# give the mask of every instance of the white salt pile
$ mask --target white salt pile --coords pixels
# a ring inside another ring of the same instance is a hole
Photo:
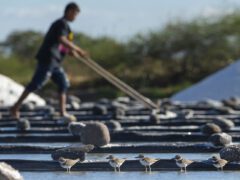
[[[0,74],[0,106],[10,106],[14,104],[23,91],[24,89],[24,87],[6,76]],[[32,93],[31,93],[27,99],[23,102],[35,102],[37,106],[44,106],[46,103],[43,99],[36,95]]]
[[[204,79],[198,83],[189,88],[178,93],[174,95],[171,99],[174,101],[191,102],[200,101],[208,99],[219,100],[226,99],[234,96],[235,97],[240,97],[240,60],[239,60],[234,63],[223,69],[215,73]]]

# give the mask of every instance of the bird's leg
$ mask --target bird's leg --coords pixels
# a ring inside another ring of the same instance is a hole
[[[117,171],[115,166],[114,171],[115,173]]]
[[[118,169],[119,167],[119,172],[121,172],[120,167],[119,165]]]
[[[180,172],[183,172],[182,167],[180,168]]]
[[[186,173],[186,165],[184,168],[184,172]]]
[[[145,166],[145,172],[147,172],[147,166]]]
[[[71,173],[71,166],[69,169],[69,173]]]
[[[149,172],[151,172],[151,168],[149,164]]]

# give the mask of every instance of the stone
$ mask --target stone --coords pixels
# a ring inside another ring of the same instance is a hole
[[[105,98],[101,98],[97,103],[103,105],[111,105],[112,103],[109,99]]]
[[[4,162],[1,162],[0,165],[0,180],[23,180],[23,178],[19,172],[19,171],[15,169],[11,166]]]
[[[232,137],[229,135],[225,133],[218,133],[211,135],[209,139],[209,143],[210,142],[215,146],[226,146],[231,144],[232,142]]]
[[[83,129],[86,125],[86,124],[79,122],[73,122],[69,123],[68,127],[68,131],[74,136],[80,136]]]
[[[86,145],[78,144],[79,145],[70,146],[63,148],[59,149],[55,151],[51,154],[52,159],[57,161],[60,157],[63,157],[69,159],[75,159],[79,158],[81,160],[79,161],[84,161],[87,153],[93,150],[94,148],[94,146],[90,144]]]
[[[221,133],[222,132],[221,128],[217,125],[213,123],[208,123],[206,124],[202,126],[201,125],[201,130],[202,134],[207,135],[211,135],[217,133]]]
[[[17,129],[21,131],[25,131],[30,129],[31,127],[31,125],[28,119],[20,118],[22,119],[17,120]]]
[[[110,143],[110,134],[108,129],[107,126],[102,123],[98,122],[89,122],[91,123],[86,123],[86,125],[82,130],[80,135],[81,139],[81,142],[84,144],[91,144],[95,146],[100,147],[106,145]]]
[[[126,113],[128,109],[128,108],[127,106],[116,101],[112,103],[113,107],[112,105],[114,113],[114,118],[117,119],[123,119],[121,118],[125,117]]]
[[[113,120],[109,120],[111,121],[107,121],[103,123],[108,127],[109,130],[116,131],[123,129],[122,128],[121,124],[117,121]]]
[[[46,115],[54,116],[56,113],[55,108],[53,106],[47,105],[46,107],[45,105],[44,112]]]
[[[122,104],[129,104],[131,101],[132,100],[128,97],[119,97],[115,100],[118,102]]]
[[[220,127],[222,127],[220,128],[224,131],[229,130],[235,126],[234,122],[230,120],[220,117],[221,118],[214,119],[212,122],[216,124]]]
[[[70,106],[71,109],[78,110],[80,109],[80,105],[81,101],[78,97],[72,95],[68,96],[67,101],[67,102]]]
[[[151,114],[149,117],[149,121],[153,124],[159,124],[160,123],[160,119],[158,115],[156,114]]]
[[[107,115],[108,113],[108,112],[107,108],[103,105],[96,104],[95,106],[94,104],[94,107],[92,109],[94,115]]]
[[[31,102],[29,102],[22,104],[21,108],[19,109],[22,111],[31,111],[35,110],[36,105],[34,104],[36,103],[29,101]]]
[[[70,102],[77,102],[79,105],[81,103],[81,99],[76,96],[72,95],[70,95],[67,97],[67,101]]]
[[[159,124],[161,120],[165,120],[175,118],[177,117],[177,114],[176,113],[163,108],[161,109],[156,109],[152,110],[152,111],[149,118],[150,122],[154,124]]]
[[[216,107],[222,107],[223,106],[222,102],[216,100],[210,99],[206,99],[208,100],[201,101],[197,103],[198,106],[209,107],[215,108]]]
[[[232,108],[223,106],[224,107],[215,107],[214,110],[215,111],[219,114],[220,113],[221,114],[225,114],[223,115],[228,114],[235,114],[235,112]]]
[[[237,145],[232,145],[225,147],[222,149],[221,149],[219,153],[221,158],[226,160],[230,162],[240,162],[240,144],[235,144]]]

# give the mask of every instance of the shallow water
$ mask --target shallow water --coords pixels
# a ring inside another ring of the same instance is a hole
[[[50,154],[0,154],[0,160],[3,159],[15,159],[34,160],[52,160]],[[200,153],[196,154],[190,153],[182,153],[180,154],[186,158],[187,158],[195,160],[206,160],[211,157],[214,153]],[[100,154],[96,154],[92,153],[94,154],[89,154],[86,156],[86,160],[93,161],[106,161],[106,157],[110,154],[103,154],[105,153]],[[168,159],[172,158],[176,155],[172,153],[151,153],[149,154],[145,154],[146,156],[151,157],[157,158]],[[139,154],[133,153],[129,153],[131,154],[114,154],[114,156],[121,158],[126,158],[130,160],[137,156]]]
[[[183,180],[200,180],[204,179],[211,180],[235,180],[240,179],[240,172],[219,172],[215,171],[217,172],[189,172],[185,173],[175,172],[154,172],[150,173],[140,172],[123,172],[119,173],[109,172],[71,172],[70,174],[62,172],[42,173],[43,172],[37,173],[23,172],[22,174],[25,180],[54,180],[52,179],[61,180],[66,180],[70,179],[72,180],[85,179],[89,180],[93,179],[102,180],[108,180],[112,179],[116,180],[121,179],[142,180],[170,180],[174,179]]]
[[[204,179],[211,180],[231,180],[240,179],[240,172],[233,171],[223,172],[213,172],[215,171],[209,172],[191,172],[183,173],[172,171],[163,171],[159,172],[154,172],[150,173],[140,172],[123,172],[119,173],[109,172],[71,172],[70,174],[63,172],[20,172],[23,176],[25,180],[54,180],[52,179],[61,180],[65,180],[72,179],[70,180],[86,179],[90,180],[92,179],[105,180],[109,180],[113,179],[116,180],[120,179],[143,180],[153,180],[158,179],[163,180],[174,179],[183,180],[181,179],[188,180]],[[0,159],[13,159],[36,160],[51,160],[51,154],[0,154]],[[206,160],[211,157],[215,153],[180,153],[183,157],[195,160]],[[110,154],[105,154],[103,153],[99,154],[91,153],[86,156],[87,161],[106,161],[106,157]],[[174,157],[176,153],[148,153],[150,154],[145,153],[146,156],[156,158],[169,159]],[[124,154],[118,153],[120,154],[113,154],[117,157],[126,158],[130,160],[134,158],[137,154],[136,153]],[[63,145],[58,143],[54,145]]]

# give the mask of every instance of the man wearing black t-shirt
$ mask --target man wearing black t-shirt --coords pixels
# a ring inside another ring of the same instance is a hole
[[[73,34],[67,22],[73,22],[81,10],[76,3],[69,3],[66,7],[64,12],[64,16],[53,23],[48,31],[40,48],[36,56],[38,63],[35,72],[31,81],[26,87],[24,91],[18,100],[10,110],[12,117],[19,119],[20,116],[19,109],[22,103],[29,94],[34,91],[39,89],[46,83],[49,78],[55,83],[57,84],[59,90],[60,114],[62,116],[73,120],[73,116],[69,115],[66,111],[66,92],[69,86],[69,82],[63,69],[61,63],[65,55],[68,54],[76,57],[80,56],[85,58],[88,57],[88,53],[73,43]]]

